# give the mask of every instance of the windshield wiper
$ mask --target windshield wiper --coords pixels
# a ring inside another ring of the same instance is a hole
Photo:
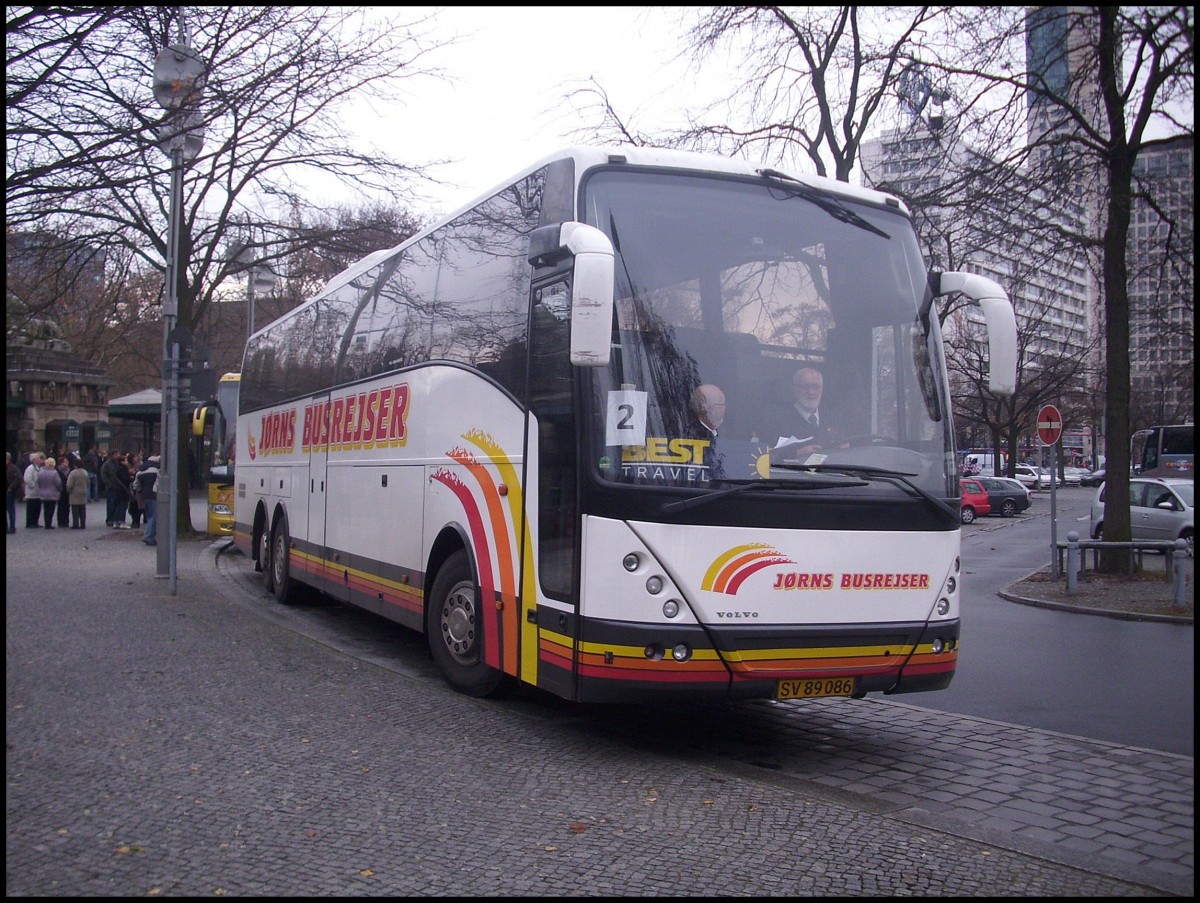
[[[937,512],[943,514],[956,523],[960,523],[960,514],[943,500],[936,497],[909,479],[918,475],[865,465],[816,464],[811,465],[772,464],[772,468],[797,469],[807,469],[827,473],[842,473],[871,478],[876,478],[906,487],[923,499]]]
[[[758,174],[764,177],[789,182],[786,190],[813,203],[839,221],[871,232],[890,240],[890,235],[866,220],[854,211],[786,173],[770,168],[757,169]]]
[[[844,474],[838,475],[811,473],[800,479],[772,480],[753,479],[739,482],[726,488],[678,501],[665,503],[660,509],[663,514],[670,514],[704,505],[721,498],[751,489],[770,491],[779,489],[800,490],[855,487],[870,485],[867,481]]]

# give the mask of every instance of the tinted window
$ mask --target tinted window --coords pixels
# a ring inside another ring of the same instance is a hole
[[[382,285],[365,322],[360,326],[366,357],[367,372],[373,375],[408,366],[428,360],[431,341],[434,295],[438,274],[435,233],[406,249],[399,264]]]
[[[527,328],[530,277],[531,271],[526,259],[530,233],[537,227],[544,173],[540,172],[508,188],[453,221],[436,235],[439,272],[432,330],[431,357],[449,359],[478,367],[518,396],[523,394],[525,337]]]

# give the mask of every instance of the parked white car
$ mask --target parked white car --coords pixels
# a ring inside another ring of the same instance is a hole
[[[1015,468],[1014,477],[1029,489],[1050,489],[1052,476],[1050,472],[1030,465],[1018,464]],[[1063,481],[1055,476],[1055,484],[1061,486]]]

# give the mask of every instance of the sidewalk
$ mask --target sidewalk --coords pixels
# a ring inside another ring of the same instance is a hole
[[[1166,556],[1147,553],[1143,558],[1141,571],[1134,576],[1101,574],[1090,567],[1078,576],[1074,591],[1068,590],[1065,573],[1055,576],[1048,565],[1012,584],[1000,595],[1009,601],[1090,615],[1097,615],[1129,620],[1152,621],[1192,625],[1194,621],[1195,573],[1194,558],[1188,557],[1182,563],[1184,584],[1183,605],[1177,604],[1175,582],[1166,578]]]

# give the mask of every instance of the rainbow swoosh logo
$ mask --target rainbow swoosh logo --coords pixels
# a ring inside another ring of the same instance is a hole
[[[740,587],[749,576],[765,568],[778,565],[795,564],[792,560],[767,544],[760,543],[735,546],[716,558],[706,571],[700,589],[730,595],[736,595]]]

